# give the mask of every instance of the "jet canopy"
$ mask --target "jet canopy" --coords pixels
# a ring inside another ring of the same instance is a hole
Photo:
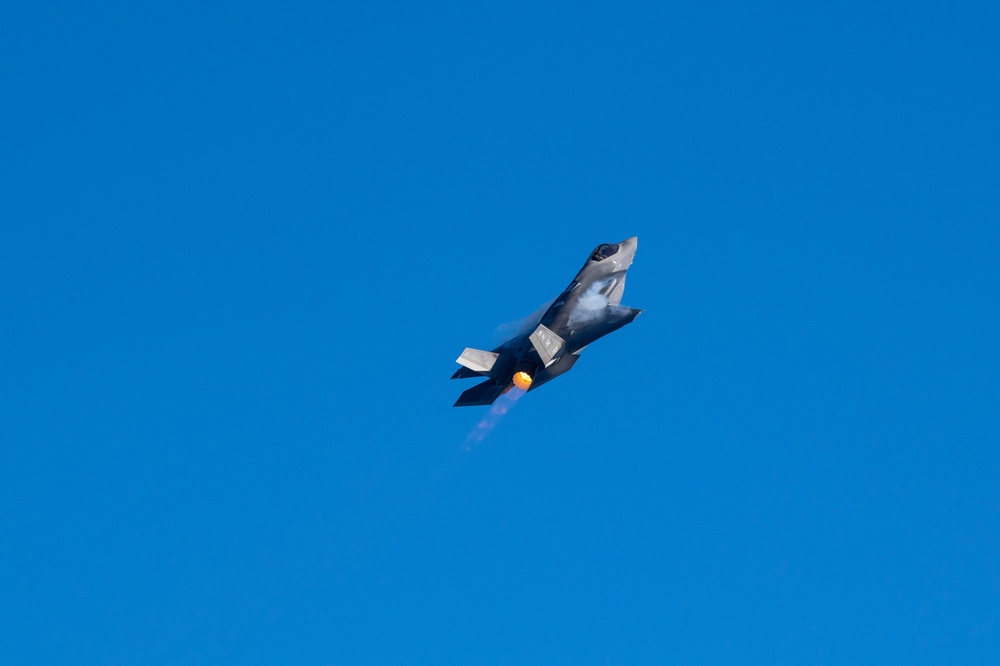
[[[601,244],[595,249],[590,258],[593,261],[600,261],[616,254],[619,250],[619,244]]]

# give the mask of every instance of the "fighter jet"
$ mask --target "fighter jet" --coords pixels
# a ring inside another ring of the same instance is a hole
[[[626,274],[634,258],[637,247],[637,237],[632,237],[615,244],[600,244],[590,255],[580,271],[569,285],[542,314],[532,332],[516,336],[491,351],[466,348],[456,362],[463,366],[451,378],[487,377],[485,381],[463,392],[454,406],[475,406],[491,404],[500,396],[513,388],[531,391],[570,370],[579,358],[579,353],[592,342],[632,322],[643,310],[620,306],[624,290]]]

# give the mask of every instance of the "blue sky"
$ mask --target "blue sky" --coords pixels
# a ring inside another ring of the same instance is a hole
[[[633,3],[629,4],[308,3],[10,4],[0,10],[0,377],[0,661],[7,663],[361,664],[990,663],[1000,654],[1000,313],[1000,57],[996,3]],[[467,382],[448,381],[462,348],[495,344],[498,326],[527,315],[564,288],[595,244],[640,237],[623,304],[646,310],[634,324],[590,347],[571,374],[527,396],[470,452],[461,447],[484,411],[450,407]]]

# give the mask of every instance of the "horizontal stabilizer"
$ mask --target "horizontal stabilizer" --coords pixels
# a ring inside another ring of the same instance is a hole
[[[541,370],[534,378],[528,390],[531,391],[566,372],[568,372],[579,358],[577,352],[564,355],[547,367]]]
[[[484,373],[477,372],[465,367],[460,367],[451,377],[451,379],[463,379],[475,377],[482,377]]]
[[[490,379],[463,392],[454,405],[455,407],[464,406],[479,406],[492,404],[505,390],[507,386],[495,383]]]
[[[486,373],[490,371],[498,358],[499,354],[494,352],[489,352],[470,348],[466,348],[456,362],[468,369],[478,373]]]
[[[557,357],[563,348],[565,343],[564,340],[540,323],[535,330],[529,337],[529,339],[545,366],[549,366]]]

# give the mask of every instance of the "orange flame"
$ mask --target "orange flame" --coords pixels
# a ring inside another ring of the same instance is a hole
[[[514,374],[512,381],[515,387],[524,391],[527,391],[532,382],[532,377],[524,371],[519,371]]]

